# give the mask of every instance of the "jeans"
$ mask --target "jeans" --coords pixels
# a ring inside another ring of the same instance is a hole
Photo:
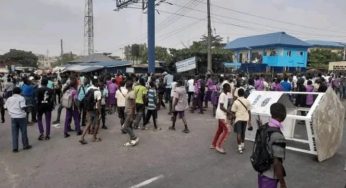
[[[171,96],[171,92],[172,88],[166,88],[165,91],[165,101],[167,104],[170,100]]]
[[[128,134],[130,138],[130,140],[135,140],[137,138],[134,133],[132,125],[133,121],[133,116],[135,115],[130,114],[132,115],[127,114],[125,119],[125,123],[123,125],[122,130],[127,133],[128,133]]]
[[[43,113],[45,115],[46,127],[46,136],[50,136],[51,120],[51,113],[53,112],[49,111],[47,112],[39,112],[38,115],[38,126],[40,134],[41,135],[45,134],[44,133],[44,130],[42,120]]]
[[[78,109],[74,109],[70,108],[71,109],[66,109],[66,116],[64,129],[64,133],[67,134],[68,132],[69,127],[70,129],[70,125],[72,121],[72,117],[73,117],[76,131],[77,133],[81,132],[80,125],[79,117],[79,113]]]
[[[19,130],[20,130],[22,139],[22,143],[24,148],[30,145],[29,144],[29,143],[27,135],[27,119],[25,118],[13,118],[11,119],[12,125],[12,138],[13,150],[16,149],[18,149]]]
[[[134,127],[137,128],[139,127],[139,122],[140,124],[141,119],[143,119],[143,123],[144,125],[145,117],[145,108],[144,104],[138,104],[137,102],[136,107],[136,112],[137,112],[134,124]]]

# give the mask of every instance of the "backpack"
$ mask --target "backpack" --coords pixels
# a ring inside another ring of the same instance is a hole
[[[96,109],[95,106],[96,108],[96,102],[95,98],[94,93],[95,90],[93,89],[89,89],[86,95],[85,96],[84,101],[85,99],[85,107],[87,111],[92,111]]]
[[[61,102],[62,106],[66,108],[71,108],[73,105],[72,90],[73,89],[69,89],[65,91],[62,97]]]
[[[282,132],[277,128],[269,127],[268,123],[266,123],[258,128],[255,139],[253,148],[253,152],[250,158],[253,167],[257,172],[262,173],[270,169],[271,166],[273,162],[273,158],[269,151],[270,149],[268,145],[270,138],[271,134],[275,132],[282,134]]]

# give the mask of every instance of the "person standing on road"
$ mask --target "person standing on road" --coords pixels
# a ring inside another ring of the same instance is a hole
[[[164,83],[166,86],[165,97],[165,101],[166,103],[170,102],[171,98],[170,96],[172,88],[173,77],[174,76],[166,72],[163,73],[164,79]]]
[[[145,110],[146,96],[148,91],[146,87],[145,86],[145,80],[142,78],[140,78],[139,83],[140,84],[134,87],[134,91],[136,99],[136,116],[134,124],[134,128],[137,129],[139,128],[139,124],[142,118],[143,120],[143,125],[144,127],[145,115]]]
[[[163,99],[165,91],[165,86],[164,81],[162,77],[161,77],[157,80],[159,80],[158,83],[158,90],[157,88],[158,96],[158,106],[157,110],[160,110],[161,106],[164,108],[166,108],[165,103],[164,104]]]
[[[90,86],[90,82],[88,78],[84,78],[83,80],[83,84],[79,87],[78,91],[78,95],[79,111],[80,112],[79,117],[81,122],[81,126],[85,126],[86,117],[86,113],[85,106],[86,105],[84,99],[87,92],[88,87]]]
[[[241,155],[242,154],[245,147],[244,140],[245,142],[245,133],[247,125],[251,131],[251,113],[250,108],[251,110],[251,105],[249,101],[243,97],[245,93],[244,89],[238,89],[238,97],[233,103],[231,110],[233,114],[233,116],[235,120],[234,128],[234,132],[237,133],[237,137],[238,151]]]
[[[192,100],[193,100],[194,96],[194,91],[195,89],[193,76],[190,76],[190,78],[187,82],[188,94],[188,105],[191,107],[190,105]]]
[[[109,94],[107,98],[108,109],[110,114],[114,114],[113,113],[116,109],[115,110],[116,102],[115,94],[118,88],[118,85],[116,84],[116,80],[114,79],[113,78],[107,86],[107,88],[106,88]]]
[[[72,119],[73,118],[77,135],[81,135],[82,133],[80,126],[79,111],[77,105],[77,90],[78,84],[76,79],[74,79],[70,81],[70,88],[65,92],[68,92],[70,96],[71,100],[72,103],[70,108],[67,108],[66,106],[66,116],[64,130],[64,137],[66,138],[70,136],[67,132],[71,129],[71,125]],[[64,96],[63,99],[64,101]]]
[[[49,140],[50,138],[51,118],[52,111],[54,107],[53,90],[47,87],[48,81],[46,78],[43,78],[41,82],[41,86],[42,87],[37,90],[37,100],[36,98],[37,103],[36,104],[38,112],[38,126],[40,134],[38,140],[44,140],[42,139]],[[46,135],[44,138],[44,130],[42,120],[43,113],[45,115],[46,125]]]
[[[87,89],[86,99],[85,99],[87,106],[86,105],[87,115],[87,125],[83,133],[79,142],[83,145],[88,143],[84,139],[88,131],[93,134],[93,142],[100,142],[101,138],[97,136],[100,124],[101,114],[101,104],[102,94],[99,87],[100,83],[97,79],[94,79],[91,86]]]
[[[181,118],[184,124],[184,128],[185,127],[183,131],[185,133],[189,133],[190,131],[188,128],[186,119],[185,115],[185,111],[188,107],[188,103],[186,93],[187,95],[186,90],[181,80],[178,80],[177,83],[173,96],[173,105],[172,109],[173,109],[172,125],[173,126],[169,127],[169,130],[175,130],[175,125],[178,114],[180,119]]]
[[[269,148],[269,153],[272,157],[272,163],[269,170],[258,174],[258,188],[276,188],[278,183],[280,183],[280,188],[287,188],[286,183],[284,177],[287,175],[283,166],[283,162],[285,158],[286,142],[284,137],[280,130],[283,128],[282,122],[286,119],[286,109],[284,105],[280,103],[273,103],[270,108],[271,118],[268,125],[271,129],[279,129],[271,134],[270,133],[269,141],[267,141],[267,148]]]
[[[210,148],[214,149],[220,153],[224,154],[226,153],[223,148],[223,145],[230,133],[230,125],[227,119],[229,113],[227,109],[229,100],[228,99],[227,93],[231,91],[231,88],[229,84],[225,84],[224,83],[222,92],[219,97],[218,104],[215,117],[218,121],[218,128],[213,139],[212,144]]]
[[[101,100],[101,113],[102,127],[100,128],[104,129],[108,129],[108,127],[106,125],[106,101],[107,97],[109,100],[109,95],[112,93],[108,93],[107,87],[103,84],[105,83],[100,83]],[[112,94],[115,99],[115,93]]]
[[[151,117],[153,118],[153,121],[155,130],[157,130],[158,129],[156,121],[157,119],[157,94],[155,84],[153,81],[149,83],[150,88],[148,92],[148,97],[147,112],[143,128],[143,130],[144,130],[148,129],[145,127],[148,123]]]
[[[133,86],[133,82],[131,81],[127,81],[126,84],[126,89],[128,90],[128,94],[126,96],[125,108],[125,112],[126,116],[124,124],[122,126],[122,132],[129,134],[130,140],[123,145],[127,147],[130,146],[134,146],[138,144],[139,140],[139,139],[134,133],[133,128],[132,126],[135,115],[136,105],[136,100],[135,93],[132,88]]]
[[[120,88],[116,91],[117,105],[118,109],[117,110],[118,112],[118,116],[120,120],[120,125],[123,125],[125,121],[125,106],[126,96],[128,92],[125,86],[125,81],[122,81],[120,85]]]
[[[31,149],[32,147],[29,143],[29,142],[27,134],[27,128],[26,107],[26,102],[24,97],[20,95],[21,91],[20,87],[15,87],[13,90],[13,96],[9,97],[5,103],[5,107],[8,111],[11,118],[12,126],[11,131],[12,129],[12,136],[13,152],[16,153],[18,152],[18,141],[19,131],[21,131],[21,136],[23,145],[23,149],[26,150]]]
[[[59,124],[60,122],[61,113],[64,107],[63,106],[61,102],[60,103],[60,104],[57,110],[57,114],[56,119],[53,123],[54,124]],[[70,79],[66,81],[66,82],[62,88],[62,94],[64,94],[70,87],[70,83],[71,77]],[[74,77],[73,79],[75,79]]]
[[[21,91],[22,91],[21,95],[25,98],[27,109],[27,120],[29,123],[29,114],[31,113],[32,118],[32,123],[36,123],[37,122],[36,118],[32,112],[33,112],[33,98],[34,94],[33,91],[33,87],[28,79],[29,78],[23,78],[23,85],[21,87]]]

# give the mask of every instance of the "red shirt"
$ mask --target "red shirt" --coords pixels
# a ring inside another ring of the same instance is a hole
[[[118,76],[114,79],[116,80],[116,83],[119,87],[121,84],[121,83],[123,80],[122,76]]]

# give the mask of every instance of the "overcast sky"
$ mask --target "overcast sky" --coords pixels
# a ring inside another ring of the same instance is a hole
[[[222,0],[212,0],[212,22],[213,32],[222,36],[225,42],[240,37],[279,31],[283,31],[302,39],[314,39],[346,42],[346,0]],[[64,51],[83,54],[84,10],[86,0],[0,0],[0,55],[12,48],[27,50],[40,54],[58,55],[60,51],[60,39],[64,39]],[[137,9],[123,9],[118,12],[113,11],[115,4],[115,0],[94,0],[95,52],[110,52],[116,55],[121,55],[123,45],[135,43],[146,43],[146,14]],[[156,45],[179,48],[191,45],[192,41],[197,40],[207,32],[206,21],[206,0],[166,0],[174,5],[163,4],[156,8],[160,14],[156,13]]]

